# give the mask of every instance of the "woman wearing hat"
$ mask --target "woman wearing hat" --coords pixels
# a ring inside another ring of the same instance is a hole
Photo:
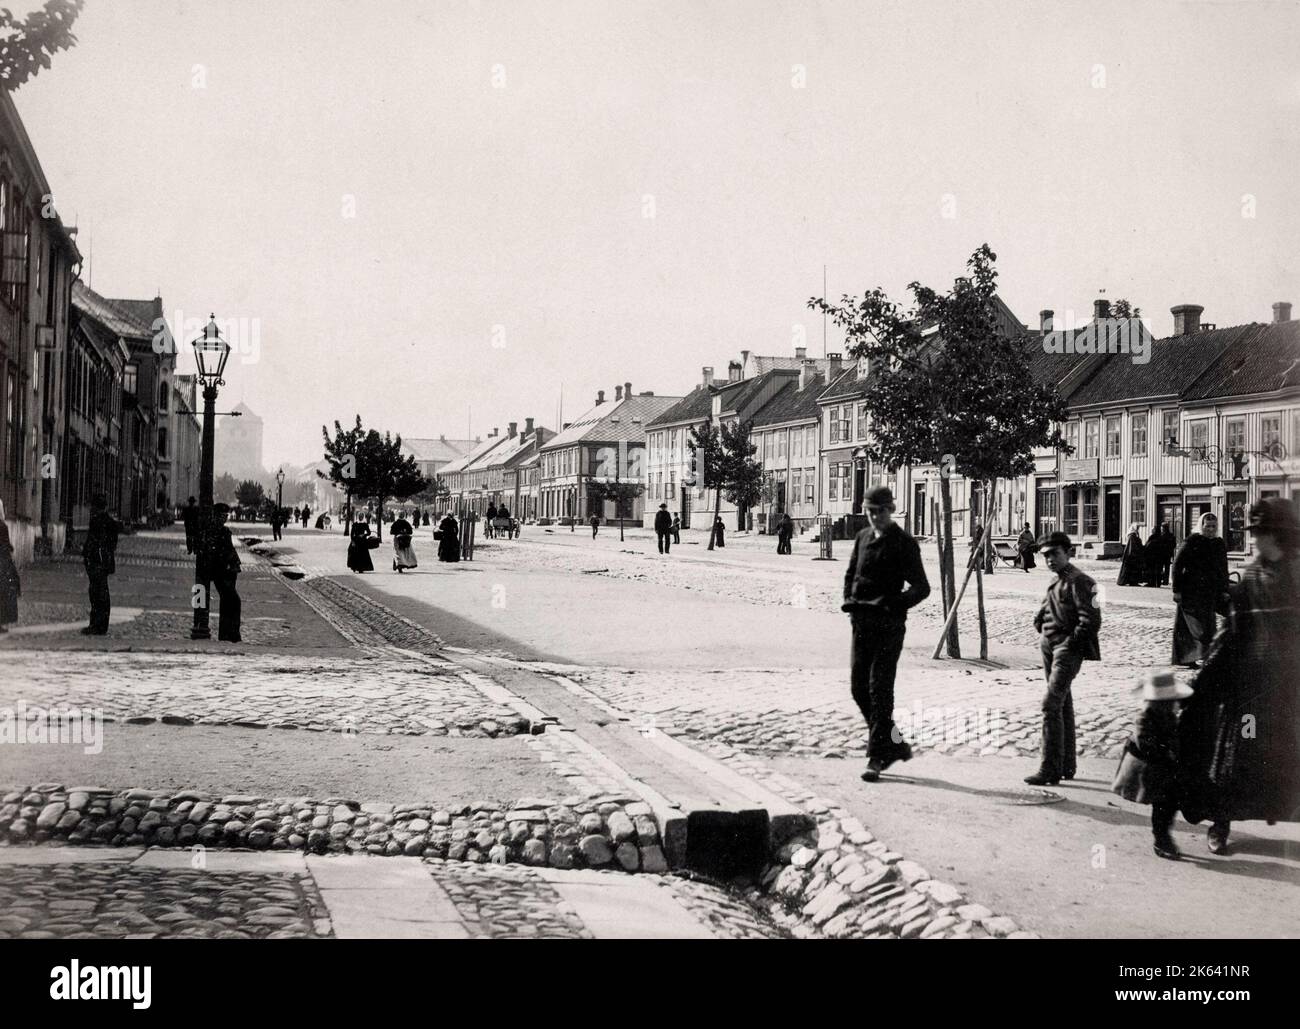
[[[1232,820],[1300,821],[1300,634],[1300,599],[1296,558],[1300,551],[1300,523],[1289,501],[1273,497],[1251,507],[1248,531],[1253,534],[1257,558],[1244,568],[1240,582],[1229,587],[1228,619],[1215,637],[1193,688],[1179,731],[1184,783],[1183,814],[1191,824],[1210,819],[1206,843],[1213,854],[1226,853]]]
[[[1179,548],[1173,562],[1172,586],[1176,607],[1173,641],[1172,664],[1192,666],[1203,658],[1214,638],[1216,627],[1216,610],[1223,609],[1226,602],[1229,579],[1226,545],[1218,535],[1218,519],[1213,513],[1207,512],[1200,517],[1198,531],[1190,534]]]
[[[1115,793],[1131,801],[1152,806],[1153,851],[1157,856],[1177,861],[1181,856],[1170,832],[1179,806],[1178,720],[1180,701],[1193,695],[1190,686],[1176,683],[1173,673],[1155,672],[1149,675],[1141,688],[1144,705],[1132,737],[1127,741],[1112,788]]]

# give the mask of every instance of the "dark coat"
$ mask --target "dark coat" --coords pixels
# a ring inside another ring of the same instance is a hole
[[[843,594],[844,604],[847,609],[864,612],[874,611],[892,621],[905,622],[907,611],[923,601],[931,593],[917,541],[896,523],[892,523],[878,538],[870,526],[856,534],[853,550],[846,570]]]
[[[1227,594],[1229,581],[1226,545],[1221,538],[1209,538],[1195,532],[1184,541],[1173,561],[1171,584],[1177,602],[1172,649],[1172,664],[1187,664],[1203,659],[1215,635],[1217,609],[1221,607],[1220,598]]]
[[[656,533],[662,535],[672,532],[672,517],[666,509],[660,509],[656,514],[654,520],[654,529]]]
[[[1025,530],[1017,537],[1017,549],[1021,559],[1021,567],[1025,569],[1033,569],[1037,566],[1034,556],[1036,541],[1032,532]]]
[[[1147,566],[1147,552],[1138,533],[1134,532],[1129,534],[1121,559],[1117,580],[1117,585],[1136,586],[1145,584],[1149,574]]]
[[[6,523],[0,520],[0,626],[16,622],[18,618],[18,599],[21,593],[21,585],[19,575],[12,555],[14,551]]]
[[[458,562],[460,558],[460,550],[459,527],[455,518],[448,514],[439,524],[438,529],[439,533],[438,560],[445,562]]]
[[[1203,667],[1192,684],[1195,692],[1186,705],[1180,728],[1180,749],[1187,794],[1181,808],[1192,824],[1204,819],[1300,821],[1300,677],[1296,671],[1300,666],[1300,573],[1294,560],[1274,563],[1257,559],[1243,570],[1241,582],[1229,586],[1228,619],[1214,638]]]
[[[413,527],[405,518],[399,517],[390,525],[390,534],[394,537],[413,535]]]
[[[356,572],[374,571],[367,541],[371,534],[367,523],[361,522],[355,522],[351,530],[350,543],[348,548],[347,563],[348,568]]]
[[[1112,787],[1113,792],[1131,801],[1142,804],[1173,803],[1179,799],[1178,724],[1179,701],[1147,703],[1139,715],[1134,733],[1127,742]]]
[[[235,579],[240,574],[241,564],[230,530],[225,525],[212,525],[202,546],[201,560],[207,576],[212,581],[227,581]]]
[[[91,516],[86,540],[83,545],[83,563],[90,578],[97,578],[115,573],[115,553],[118,542],[119,524],[107,512],[101,511]]]
[[[780,538],[785,539],[789,539],[794,534],[794,524],[792,519],[788,514],[784,514],[777,527],[777,533]]]
[[[1070,651],[1079,655],[1085,660],[1100,660],[1099,635],[1101,624],[1101,611],[1096,598],[1096,582],[1072,564],[1049,585],[1044,602],[1034,619],[1035,631],[1044,632],[1052,643],[1066,643]]]

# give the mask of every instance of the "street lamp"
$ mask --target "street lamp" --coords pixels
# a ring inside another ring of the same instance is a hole
[[[192,341],[203,395],[204,406],[202,427],[199,511],[200,544],[196,549],[194,612],[191,639],[209,639],[210,581],[206,564],[206,553],[210,546],[212,523],[215,426],[215,404],[219,387],[225,383],[222,377],[231,349],[229,343],[222,338],[213,313],[204,329],[202,336]]]
[[[275,478],[277,485],[277,499],[276,514],[277,520],[283,506],[282,501],[282,492],[285,479],[285,474],[282,467],[277,472]]]

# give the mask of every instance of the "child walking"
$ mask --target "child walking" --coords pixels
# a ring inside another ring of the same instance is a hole
[[[1151,820],[1155,854],[1163,859],[1178,860],[1181,854],[1171,834],[1173,822],[1179,808],[1178,770],[1178,722],[1182,701],[1194,693],[1189,686],[1177,683],[1171,672],[1152,672],[1141,687],[1144,704],[1134,732],[1126,744],[1112,788],[1115,793],[1131,801],[1152,806]]]

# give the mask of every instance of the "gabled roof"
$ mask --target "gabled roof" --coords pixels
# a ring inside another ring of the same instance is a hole
[[[1219,356],[1182,394],[1183,401],[1198,401],[1219,398],[1238,397],[1300,388],[1300,321],[1290,321],[1279,323],[1254,323],[1240,327],[1241,331]]]
[[[109,300],[103,297],[78,280],[73,282],[72,295],[72,304],[79,312],[92,318],[115,336],[135,340],[153,338],[153,315],[146,319],[138,317],[138,309],[133,305],[130,309],[124,308],[122,304],[135,305],[145,303],[152,305],[153,301],[145,302]],[[161,310],[161,301],[157,302]]]
[[[474,462],[500,444],[505,441],[506,437],[496,435],[487,437],[478,444],[466,455],[444,466],[440,474],[445,474],[465,471]]]
[[[465,467],[464,471],[475,471],[508,464],[530,448],[536,439],[537,428],[533,433],[523,434],[517,432],[514,437],[506,436],[501,446],[486,451],[476,459],[470,461]],[[543,434],[549,434],[550,430],[542,428]]]
[[[859,397],[865,394],[873,379],[873,373],[859,379],[857,372],[857,365],[854,361],[848,368],[841,371],[838,375],[831,379],[829,384],[817,399],[822,402],[846,398]]]
[[[699,384],[688,395],[675,403],[649,424],[647,428],[663,426],[678,423],[696,423],[704,421],[710,417],[712,409],[712,397],[717,387],[706,387]]]
[[[444,437],[434,438],[403,437],[403,445],[417,461],[441,461],[448,462],[466,456],[478,442],[473,440],[449,440]]]
[[[636,395],[613,403],[599,404],[583,414],[580,418],[543,445],[544,451],[584,442],[607,443],[630,442],[643,442],[647,425],[661,421],[662,413],[675,405],[684,398],[678,397]]]
[[[759,427],[801,420],[816,420],[819,416],[818,400],[826,385],[825,378],[819,374],[810,376],[804,388],[800,391],[797,378],[784,387],[766,404],[756,414],[752,420],[755,427]]]

